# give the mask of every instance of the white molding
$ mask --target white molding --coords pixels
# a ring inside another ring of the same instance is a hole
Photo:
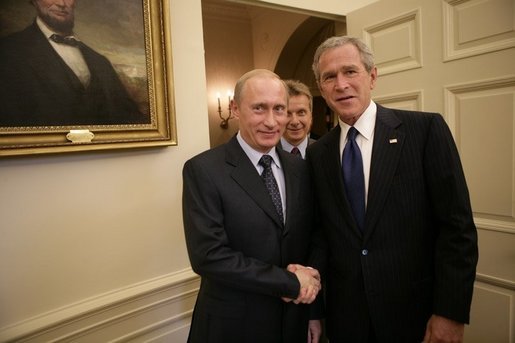
[[[207,2],[203,1],[202,4],[203,18],[208,19],[231,23],[245,23],[250,25],[251,19],[248,11],[245,6],[234,5],[221,3]]]
[[[419,111],[423,111],[423,90],[412,90],[414,91],[402,92],[393,94],[389,94],[378,96],[374,96],[373,99],[376,103],[389,107],[389,104],[409,101],[414,102],[417,106],[412,110]]]
[[[515,282],[510,280],[500,278],[485,274],[480,273],[476,273],[476,281],[491,285],[497,286],[506,289],[511,290],[515,290]]]
[[[85,334],[97,330],[114,322],[118,322],[153,309],[157,309],[161,306],[180,302],[184,299],[195,297],[198,290],[199,276],[193,272],[190,267],[179,271],[144,281],[89,298],[39,315],[0,329],[0,342],[7,342],[15,341],[20,342],[40,341],[42,336],[66,338]],[[170,313],[164,321],[168,322],[181,319],[191,314],[192,308],[182,309],[180,313]],[[155,323],[154,327],[159,327],[159,323]],[[131,329],[135,331],[142,330],[135,328]]]
[[[515,47],[515,41],[514,30],[504,35],[500,34],[489,37],[485,37],[476,41],[475,46],[465,47],[459,47],[459,42],[454,41],[457,35],[457,25],[454,18],[456,7],[461,6],[471,6],[473,1],[469,0],[444,0],[442,5],[443,15],[443,54],[444,52],[443,61],[447,62],[458,59],[475,56],[492,52],[511,48]]]
[[[138,338],[146,336],[154,336],[151,338],[156,339],[166,336],[169,336],[176,332],[188,329],[190,325],[189,323],[193,312],[193,310],[190,310],[167,318],[147,326],[140,328],[129,333],[125,335],[120,336],[115,339],[110,341],[110,343],[121,342],[125,342],[132,341]],[[188,324],[184,325],[185,324],[181,325],[184,320],[188,320]],[[160,332],[160,329],[165,329],[163,333]],[[179,325],[174,325],[178,323]]]
[[[490,231],[501,232],[511,234],[515,234],[515,223],[510,221],[505,221],[492,219],[480,218],[476,214],[474,220],[477,228],[479,229]]]
[[[476,92],[486,90],[510,87],[515,85],[515,75],[508,75],[506,76],[492,79],[480,80],[469,82],[444,86],[444,112],[450,128],[454,135],[456,132],[456,116],[458,115],[456,105],[457,107],[457,98],[459,94]]]
[[[293,13],[295,13],[317,17],[336,21],[345,23],[347,18],[343,15],[333,13],[317,11],[294,6],[283,5],[271,2],[251,0],[226,0],[229,2],[245,5],[254,6]]]
[[[385,75],[413,69],[421,68],[423,65],[421,27],[421,8],[416,8],[408,12],[400,14],[392,18],[387,19],[379,23],[363,28],[363,40],[372,50],[378,59],[378,51],[374,51],[374,42],[380,39],[380,35],[391,34],[394,30],[404,28],[409,30],[408,41],[399,43],[400,45],[409,47],[409,54],[401,58],[380,63],[376,62],[376,66],[378,70],[378,75]]]

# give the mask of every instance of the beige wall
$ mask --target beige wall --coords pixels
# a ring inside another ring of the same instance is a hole
[[[178,145],[164,148],[103,152],[77,153],[48,156],[29,156],[0,159],[0,297],[0,341],[5,341],[18,334],[23,334],[66,318],[125,298],[158,286],[157,279],[166,284],[178,273],[188,278],[189,263],[184,242],[181,209],[182,166],[185,160],[209,147],[204,62],[200,0],[172,0],[171,5],[172,46],[173,52],[175,97]]]
[[[201,0],[162,0],[170,2],[174,75],[175,104],[178,145],[170,147],[39,156],[1,157],[0,165],[0,341],[35,342],[60,341],[87,342],[117,341],[146,342],[185,342],[199,280],[191,270],[184,242],[181,210],[182,166],[187,159],[209,147],[208,106],[212,94],[206,90]],[[338,1],[321,1],[329,13],[343,14]],[[293,3],[300,8],[308,8],[314,2],[305,0]],[[237,51],[240,47],[228,44],[230,51]]]
[[[514,145],[515,101],[515,21],[513,0],[464,0],[460,1],[406,0],[382,0],[347,15],[348,34],[362,37],[369,43],[374,53],[379,76],[373,95],[374,100],[388,107],[441,112],[449,125],[459,150],[470,194],[479,240],[479,260],[472,303],[470,325],[466,326],[464,341],[468,343],[499,342],[515,342],[515,182],[514,173],[515,149]]]
[[[254,66],[272,68],[288,34],[301,22],[299,15],[311,10],[326,10],[331,15],[347,15],[340,0],[287,0],[265,1],[273,7],[299,9],[290,22],[281,16],[282,25],[274,29],[257,15],[248,17],[256,20],[252,30],[246,22],[226,23],[205,22],[211,27],[219,25],[215,31],[210,31],[209,41],[204,48],[201,0],[165,0],[170,2],[174,72],[174,84],[178,146],[119,151],[76,153],[44,156],[0,157],[0,342],[15,341],[45,342],[50,341],[97,342],[109,341],[154,342],[184,342],[198,286],[198,279],[190,268],[184,241],[181,210],[182,166],[187,159],[210,147],[210,136],[214,143],[224,141],[237,130],[236,122],[230,121],[231,131],[221,132],[216,111],[216,90],[232,86],[241,73]],[[477,56],[465,69],[472,70],[475,78],[484,79],[488,70],[497,70],[499,58],[507,54],[512,58],[512,49],[494,54]],[[492,297],[492,288],[503,283],[488,284],[488,296],[482,297],[489,306],[501,302],[504,333],[513,325],[512,297],[505,301]],[[422,108],[441,111],[445,108],[441,92],[435,88],[427,91]],[[399,83],[394,74],[382,80],[376,91],[377,95],[392,93],[389,87]],[[220,46],[225,51],[216,53],[227,62],[212,68],[204,64]],[[503,265],[508,267],[514,256],[501,256]],[[490,231],[482,230],[480,239],[484,242],[491,236]],[[408,90],[421,88],[415,81],[404,86]],[[273,44],[266,46],[264,39],[268,31]],[[505,231],[513,238],[512,220]],[[241,0],[256,5],[266,3],[258,0]],[[224,38],[211,46],[213,36]],[[509,252],[509,239],[501,251]],[[513,278],[507,285],[513,289]],[[387,0],[377,5],[386,7]],[[444,78],[445,84],[452,83],[450,79]],[[484,255],[494,260],[495,254]],[[479,265],[485,272],[489,266]],[[442,35],[428,35],[436,39]],[[373,1],[360,1],[364,5]]]
[[[228,128],[223,130],[220,126],[221,120],[217,111],[217,93],[221,94],[221,109],[224,117],[228,117],[228,100],[227,91],[233,92],[235,84],[240,75],[253,68],[252,41],[251,23],[245,6],[210,2],[206,1],[202,4],[203,14],[203,30],[204,34],[207,96],[207,104],[209,112],[210,141],[212,146],[220,145],[230,139],[238,130],[237,120],[230,120]]]
[[[344,0],[346,1],[338,0],[229,0],[227,1],[245,3],[266,7],[281,8],[286,8],[293,11],[297,11],[305,13],[312,13],[322,15],[345,15],[350,12],[375,2],[379,0]]]
[[[202,5],[204,32],[207,94],[208,98],[210,141],[213,147],[227,142],[238,130],[238,120],[230,120],[228,129],[220,128],[220,119],[217,110],[217,93],[221,93],[221,110],[224,117],[228,115],[228,105],[227,90],[233,91],[237,79],[244,73],[254,68],[263,68],[273,70],[284,45],[293,32],[308,16],[304,15],[260,7],[250,6],[228,3],[215,3],[206,0]]]

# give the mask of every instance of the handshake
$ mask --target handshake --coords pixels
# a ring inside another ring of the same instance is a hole
[[[319,272],[315,269],[297,264],[291,264],[287,266],[287,270],[295,274],[300,282],[300,291],[298,296],[296,299],[292,299],[283,297],[282,299],[286,302],[290,302],[292,301],[296,304],[302,303],[304,304],[308,304],[312,303],[315,299],[318,293],[322,289],[321,282],[321,278]]]

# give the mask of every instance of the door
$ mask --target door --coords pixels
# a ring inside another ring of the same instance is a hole
[[[515,5],[513,0],[382,0],[347,15],[347,31],[349,35],[362,37],[374,51],[379,76],[373,99],[384,106],[442,113],[451,128],[461,156],[469,188],[479,239],[480,254],[471,313],[471,325],[465,328],[465,342],[515,342],[515,176],[514,172],[515,158],[515,48]]]

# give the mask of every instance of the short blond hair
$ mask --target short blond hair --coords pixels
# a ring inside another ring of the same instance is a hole
[[[313,109],[313,97],[310,91],[308,86],[301,82],[297,80],[293,80],[289,79],[291,80],[286,80],[284,81],[288,89],[289,96],[295,96],[304,95],[309,99],[309,103],[310,111],[314,110]]]

